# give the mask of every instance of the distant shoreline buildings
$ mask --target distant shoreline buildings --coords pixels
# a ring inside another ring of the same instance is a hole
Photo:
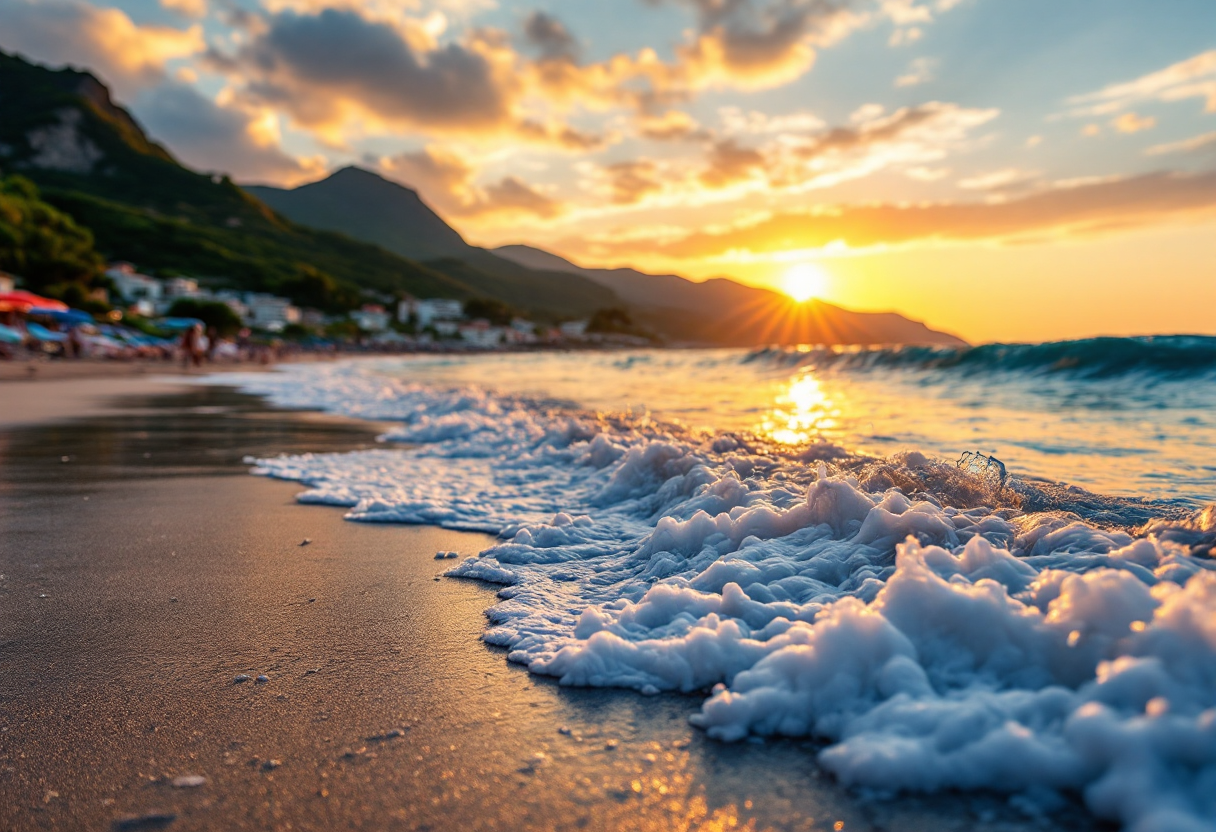
[[[140,273],[133,263],[116,262],[109,265],[105,273],[112,282],[114,293],[133,310],[146,317],[166,316],[178,300],[185,299],[226,304],[246,327],[281,334],[288,326],[298,325],[317,330],[345,321],[353,322],[361,335],[373,343],[415,343],[421,345],[459,345],[480,349],[604,341],[604,337],[588,333],[589,320],[566,321],[555,327],[545,326],[517,316],[505,324],[468,316],[465,302],[449,298],[402,298],[392,311],[381,304],[367,304],[344,315],[326,315],[317,310],[300,308],[286,298],[266,293],[206,289],[197,280],[185,277],[158,278]]]

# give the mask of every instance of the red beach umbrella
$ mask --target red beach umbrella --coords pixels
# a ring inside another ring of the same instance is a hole
[[[21,311],[26,311],[32,307],[65,311],[69,308],[66,304],[56,300],[45,298],[23,290],[15,290],[15,291],[0,293],[0,304],[6,304]]]

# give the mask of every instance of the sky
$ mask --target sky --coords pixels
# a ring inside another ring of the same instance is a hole
[[[1176,332],[1216,334],[1216,9],[1206,0],[416,0],[0,0],[0,47],[44,63],[89,68],[156,138],[192,168],[229,173],[239,182],[297,185],[353,163],[412,187],[470,241],[480,245],[531,243],[588,266],[628,266],[700,279],[724,275],[862,310],[896,310],[979,343]]]

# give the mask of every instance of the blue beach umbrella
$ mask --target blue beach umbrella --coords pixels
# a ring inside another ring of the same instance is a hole
[[[18,331],[5,325],[0,324],[0,342],[11,344],[21,344],[24,340],[24,336]]]
[[[73,309],[62,310],[49,308],[31,307],[26,314],[45,317],[60,323],[74,324],[93,323],[93,316],[81,310]]]
[[[28,334],[39,342],[63,342],[67,340],[68,336],[64,333],[51,331],[40,325],[34,322],[28,322],[26,326]]]
[[[202,321],[194,318],[175,318],[171,317],[161,319],[155,322],[155,326],[161,329],[173,331],[179,331],[187,329],[197,324],[202,324]]]

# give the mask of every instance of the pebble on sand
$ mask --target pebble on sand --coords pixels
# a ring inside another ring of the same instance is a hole
[[[130,830],[147,830],[164,828],[177,819],[176,814],[168,812],[149,812],[145,814],[118,819],[113,824],[113,829],[117,832],[126,832]]]
[[[172,780],[172,785],[176,788],[193,788],[201,786],[207,782],[207,778],[203,775],[191,774],[189,775],[183,775],[176,777]]]
[[[234,679],[234,684],[238,684],[249,681],[252,678],[246,674],[238,674]]]
[[[312,540],[309,538],[304,538],[300,544],[298,545],[302,547],[311,544]]]
[[[270,678],[266,675],[258,675],[255,681],[258,684],[264,684],[269,682]]]

